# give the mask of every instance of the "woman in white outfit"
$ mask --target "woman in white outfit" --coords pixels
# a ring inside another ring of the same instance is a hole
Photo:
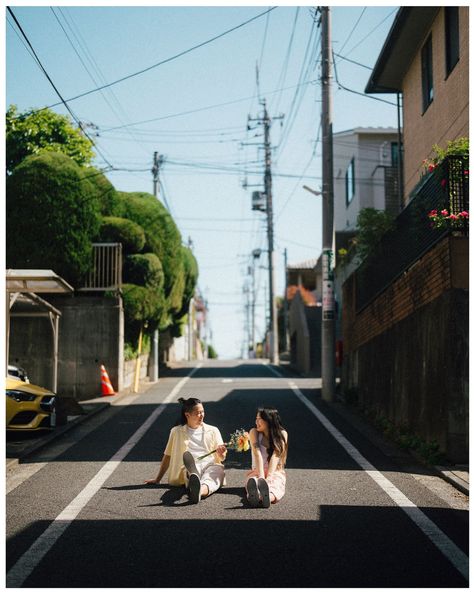
[[[222,437],[218,428],[204,423],[205,414],[203,405],[199,399],[193,397],[186,399],[182,398],[178,399],[182,406],[180,424],[171,429],[158,474],[156,478],[145,481],[147,484],[158,484],[169,469],[168,481],[171,486],[188,486],[190,500],[194,503],[198,503],[201,499],[210,495],[219,489],[224,482],[224,470],[223,463],[227,452]],[[212,451],[216,452],[199,461],[199,457],[207,454]]]

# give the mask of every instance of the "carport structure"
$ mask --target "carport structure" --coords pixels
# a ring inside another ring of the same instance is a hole
[[[59,319],[62,315],[56,308],[38,295],[38,293],[71,293],[75,290],[61,277],[51,270],[43,270],[7,269],[6,274],[6,352],[5,369],[8,374],[10,327],[10,317],[46,317],[50,319],[53,336],[53,365],[52,388],[53,392],[57,392]]]

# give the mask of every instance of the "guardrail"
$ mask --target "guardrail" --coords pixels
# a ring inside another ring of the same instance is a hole
[[[78,288],[79,291],[96,291],[119,290],[122,285],[122,243],[93,243],[93,254],[92,252],[93,262],[91,268],[85,279],[82,287]]]

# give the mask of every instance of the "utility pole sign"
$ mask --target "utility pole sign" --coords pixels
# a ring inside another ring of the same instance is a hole
[[[323,320],[334,320],[335,305],[334,290],[333,256],[333,251],[330,249],[325,249],[322,254],[322,274],[323,278],[322,295],[322,306]]]

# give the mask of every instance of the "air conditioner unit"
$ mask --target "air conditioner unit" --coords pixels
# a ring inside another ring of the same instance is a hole
[[[266,207],[266,196],[264,192],[258,191],[254,191],[252,194],[252,210],[254,210],[265,211]]]
[[[391,147],[389,142],[385,141],[380,145],[379,150],[379,164],[383,166],[391,166],[392,162]]]

